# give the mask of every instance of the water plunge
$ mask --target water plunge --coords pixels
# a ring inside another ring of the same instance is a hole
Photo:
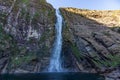
[[[60,60],[61,55],[62,45],[62,17],[60,13],[59,9],[56,9],[56,15],[57,19],[55,27],[56,29],[56,39],[54,45],[53,51],[52,52],[52,56],[50,60],[50,64],[48,70],[50,72],[62,72],[63,71],[61,63],[61,58]]]

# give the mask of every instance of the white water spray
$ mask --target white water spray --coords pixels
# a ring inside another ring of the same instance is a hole
[[[61,57],[62,43],[62,17],[60,13],[59,9],[56,9],[56,13],[57,21],[55,26],[56,30],[56,40],[55,41],[53,50],[52,55],[50,62],[50,64],[48,70],[50,72],[62,72],[63,68],[62,70],[60,55]]]

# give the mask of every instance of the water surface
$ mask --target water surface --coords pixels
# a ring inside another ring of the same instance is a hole
[[[104,77],[101,76],[97,74],[82,73],[74,73],[76,72],[70,73],[71,72],[67,73],[43,73],[29,74],[6,74],[0,75],[0,80],[104,80]]]

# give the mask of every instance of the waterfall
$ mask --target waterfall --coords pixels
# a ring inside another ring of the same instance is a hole
[[[52,55],[50,60],[50,64],[48,70],[50,72],[61,72],[63,70],[61,64],[61,58],[60,60],[61,55],[62,43],[62,17],[60,13],[59,9],[56,9],[56,15],[57,19],[55,27],[56,29],[56,38],[52,52]]]

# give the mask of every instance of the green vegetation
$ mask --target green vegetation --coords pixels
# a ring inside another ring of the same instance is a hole
[[[40,42],[42,42],[46,40],[46,34],[43,34],[40,39]]]
[[[10,15],[11,17],[10,21],[11,20],[16,20],[18,24],[16,25],[13,24],[15,23],[10,22],[9,25],[14,26],[16,30],[15,29],[16,33],[14,36],[14,34],[6,33],[4,30],[4,26],[0,25],[0,57],[1,59],[3,54],[4,56],[4,57],[8,58],[8,67],[7,67],[9,71],[13,69],[21,67],[23,65],[28,65],[32,60],[37,59],[40,61],[44,58],[50,56],[49,52],[50,52],[52,42],[54,37],[54,33],[53,31],[54,29],[55,15],[53,7],[49,4],[46,3],[46,0],[20,0],[22,1],[16,0],[15,4],[12,9],[11,12],[12,14]],[[33,37],[29,39],[29,42],[27,39],[27,33],[30,23],[30,19],[31,21],[31,25],[32,29],[36,30],[42,36],[38,36],[41,38],[39,39],[33,38]],[[6,17],[6,13],[5,15],[1,10],[0,16],[0,20],[1,24],[5,23],[3,22],[4,20],[6,21],[8,17]],[[6,7],[11,7],[11,5],[13,2],[13,0],[10,0],[6,1],[2,0],[0,2],[4,3]],[[33,10],[35,14],[33,15],[31,11]],[[7,26],[8,23],[5,22],[6,26]],[[12,29],[9,27],[8,25],[8,29]],[[17,39],[20,37],[20,40]],[[21,34],[17,34],[17,32],[19,33]],[[8,2],[11,1],[11,3]],[[10,6],[7,5],[10,4]],[[36,48],[33,47],[35,46]],[[32,17],[32,21],[31,19]],[[46,4],[43,4],[44,3]],[[24,41],[26,42],[23,42]]]
[[[29,0],[20,0],[23,2],[21,3],[29,4]]]
[[[109,54],[107,57],[111,60],[107,63],[110,63],[109,66],[116,67],[119,65],[120,65],[120,55],[113,55]]]
[[[12,40],[11,36],[6,34],[1,26],[0,27],[0,40]]]
[[[108,56],[107,54],[107,58],[111,59],[110,60],[106,60],[94,59],[97,61],[91,60],[97,65],[95,66],[102,67],[102,66],[109,67],[118,67],[116,66],[120,65],[120,58],[119,60],[120,56],[120,55],[113,55],[109,54]]]
[[[39,0],[41,4],[42,3],[46,3],[46,0]]]
[[[3,23],[5,23],[6,20],[5,19],[7,15],[7,13],[4,13],[0,12],[0,24]]]
[[[78,48],[78,47],[72,44],[72,46],[71,47],[74,54],[78,60],[81,58],[81,53]]]
[[[33,54],[35,53],[29,53],[28,55],[18,56],[20,55],[15,55],[11,57],[11,67],[18,67],[23,64],[29,63],[30,61],[36,58],[37,57]]]
[[[40,15],[41,14],[37,12],[34,14],[34,18],[38,18]]]
[[[0,50],[6,51],[6,49],[8,49],[12,47],[13,45],[12,46],[13,41],[12,43],[12,37],[4,32],[3,27],[2,29],[2,25],[0,25]]]
[[[0,55],[4,54],[5,55],[9,55],[10,61],[9,65],[11,66],[8,66],[10,70],[10,67],[17,67],[21,65],[23,63],[27,63],[31,61],[32,59],[36,58],[35,54],[34,53],[30,53],[28,54],[26,47],[22,47],[18,46],[17,45],[15,41],[16,40],[13,40],[12,36],[8,35],[10,34],[5,33],[5,32],[2,27],[0,24]]]

